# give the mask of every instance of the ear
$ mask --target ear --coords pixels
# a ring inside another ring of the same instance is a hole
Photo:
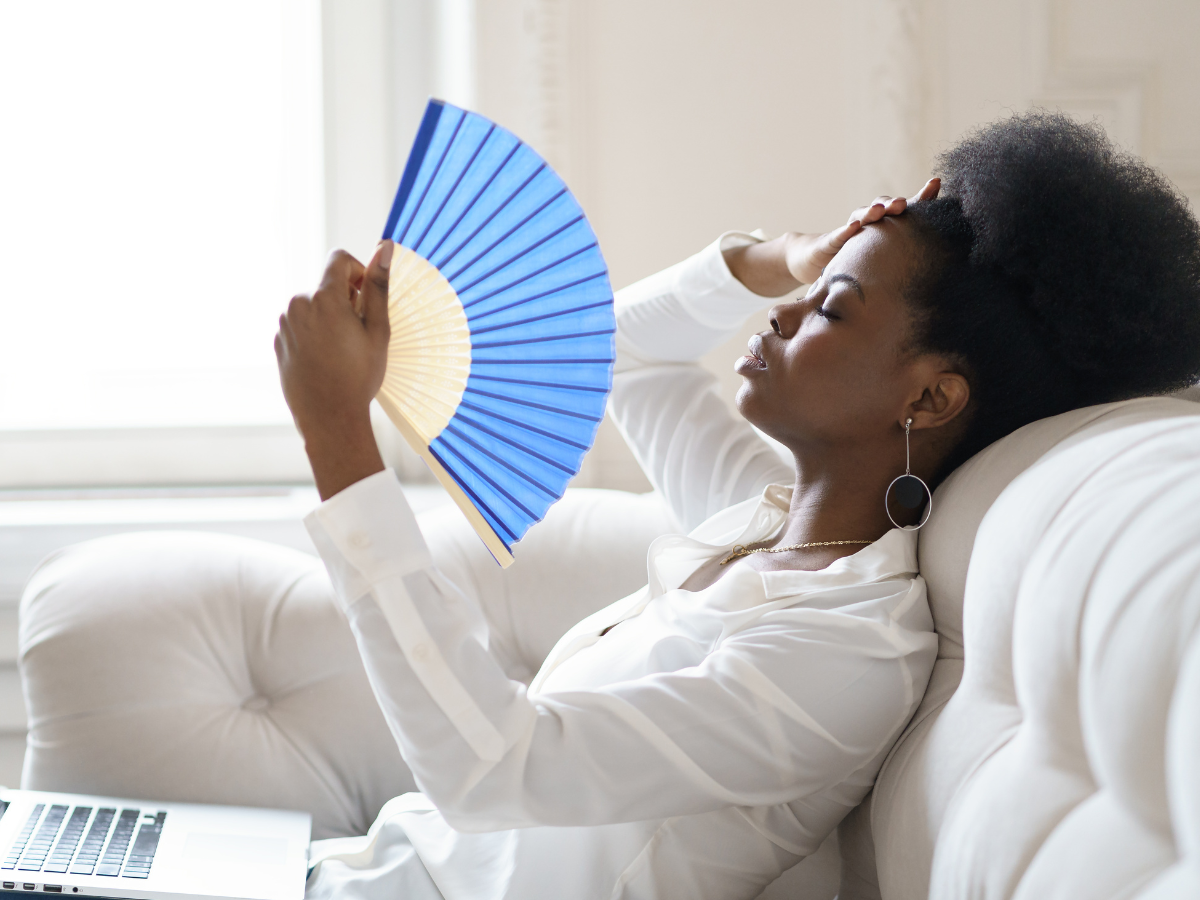
[[[959,373],[949,370],[942,370],[931,374],[919,397],[907,404],[901,424],[910,417],[913,421],[912,430],[938,428],[947,425],[964,411],[970,399],[970,386],[965,377]]]

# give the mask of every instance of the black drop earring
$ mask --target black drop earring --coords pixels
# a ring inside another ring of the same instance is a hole
[[[913,420],[909,418],[905,423],[906,455],[906,472],[891,482],[885,492],[885,511],[895,527],[908,531],[918,530],[926,524],[932,511],[932,494],[924,481],[911,473],[910,428]],[[918,524],[903,526],[896,522],[890,511],[889,499],[893,496],[899,505],[905,509],[915,510],[924,505],[925,511]]]

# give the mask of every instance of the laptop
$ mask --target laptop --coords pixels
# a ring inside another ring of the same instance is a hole
[[[25,893],[148,900],[300,900],[304,895],[311,827],[309,813],[254,808],[159,802],[59,793],[0,789],[0,896]]]

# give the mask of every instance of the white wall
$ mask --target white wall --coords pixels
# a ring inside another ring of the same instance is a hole
[[[590,215],[618,288],[692,253],[726,229],[823,230],[842,222],[851,209],[881,193],[912,192],[929,174],[934,157],[973,126],[1038,104],[1101,120],[1116,140],[1160,166],[1194,201],[1200,202],[1200,7],[1194,0],[868,0],[834,4],[802,0],[759,0],[743,3],[683,0],[324,0],[326,88],[327,227],[330,244],[366,254],[373,248],[428,92],[475,107],[527,139],[563,174]],[[577,484],[644,489],[648,486],[610,423],[606,423]],[[729,368],[745,342],[742,335],[706,359],[731,399],[738,381]]]
[[[560,169],[588,212],[610,266],[616,288],[691,254],[725,229],[825,230],[879,192],[912,192],[928,174],[935,155],[975,125],[1036,103],[1100,119],[1115,139],[1159,165],[1196,202],[1200,200],[1200,6],[1192,0],[869,0],[835,4],[788,0],[734,3],[706,0],[475,0],[476,107],[524,136]],[[580,480],[596,486],[645,487],[611,426],[606,426]],[[707,359],[731,397],[737,382],[728,367],[745,342],[741,337]]]

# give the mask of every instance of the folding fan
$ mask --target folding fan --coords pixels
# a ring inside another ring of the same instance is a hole
[[[503,567],[512,563],[512,546],[561,497],[594,440],[611,389],[615,325],[612,290],[597,240],[576,200],[546,162],[518,138],[482,116],[436,100],[429,101],[383,234],[397,243],[390,268],[389,311],[392,330],[386,377],[377,399],[414,450],[421,455]]]

